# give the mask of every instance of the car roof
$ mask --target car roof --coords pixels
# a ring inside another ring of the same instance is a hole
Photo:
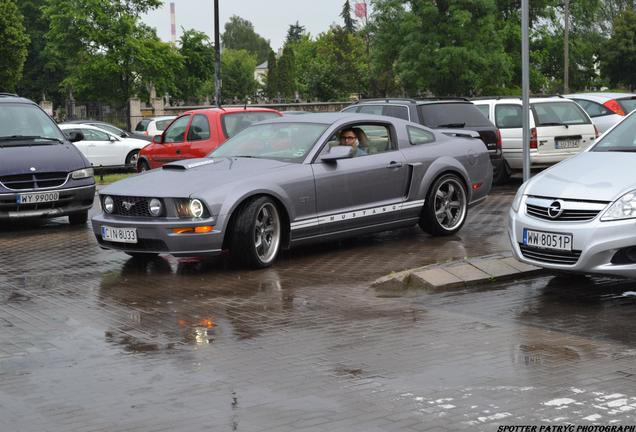
[[[404,120],[395,117],[370,114],[365,114],[345,112],[331,112],[327,113],[310,113],[303,115],[282,116],[262,121],[254,124],[269,123],[311,123],[332,125],[340,122],[355,121],[381,122],[404,123],[411,124],[418,127],[422,127],[422,125]]]
[[[414,104],[418,105],[456,103],[472,103],[469,99],[462,97],[432,97],[430,98],[421,98],[417,99],[407,98],[382,98],[362,99],[353,103],[352,105],[395,104]]]
[[[588,93],[578,93],[563,95],[566,97],[587,99],[599,102],[604,102],[608,100],[614,99],[629,98],[636,97],[635,93],[609,92],[590,92]]]
[[[169,115],[165,116],[158,116],[150,117],[142,119],[143,120],[156,121],[160,120],[173,119],[177,117],[176,115]]]
[[[180,115],[195,113],[206,112],[231,113],[242,112],[270,112],[279,113],[279,111],[270,108],[262,107],[248,106],[243,107],[219,107],[201,108],[189,110],[184,112]]]
[[[0,92],[0,103],[6,102],[21,103],[26,103],[34,105],[38,105],[36,103],[28,99],[24,98],[12,93]]]
[[[521,97],[500,97],[502,98],[480,99],[482,98],[473,100],[473,104],[499,103],[504,103],[521,104],[522,102]],[[552,102],[573,102],[572,100],[565,97],[529,97],[529,102],[533,104],[539,103]]]
[[[76,128],[79,126],[86,129],[92,130],[96,130],[102,132],[104,132],[110,135],[112,135],[112,133],[108,131],[95,126],[90,125],[86,124],[80,124],[62,123],[58,125],[60,129],[64,130]]]

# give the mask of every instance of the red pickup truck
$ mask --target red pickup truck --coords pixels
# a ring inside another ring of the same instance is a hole
[[[253,123],[281,116],[280,112],[272,109],[252,107],[230,107],[226,108],[214,108],[193,110],[185,112],[174,119],[162,134],[154,136],[152,142],[140,150],[137,166],[137,172],[157,168],[168,162],[185,159],[204,157],[227,140]]]

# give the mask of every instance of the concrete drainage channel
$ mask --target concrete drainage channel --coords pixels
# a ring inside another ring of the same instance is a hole
[[[546,270],[517,261],[510,253],[501,253],[476,258],[472,258],[416,268],[394,273],[380,278],[371,283],[371,287],[376,289],[379,294],[396,290],[411,289],[421,289],[432,292],[478,285],[506,280],[521,278],[541,273],[548,273]]]

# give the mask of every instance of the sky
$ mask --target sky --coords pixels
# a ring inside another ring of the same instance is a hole
[[[251,22],[254,26],[256,33],[269,40],[272,49],[277,50],[282,47],[289,26],[297,21],[314,37],[328,29],[330,25],[334,23],[342,25],[342,19],[339,15],[346,0],[219,0],[219,21],[220,33],[223,33],[224,26],[231,16],[237,15]],[[208,34],[213,41],[214,35],[214,0],[165,0],[163,6],[143,16],[142,20],[147,24],[157,29],[158,36],[165,41],[170,41],[170,2],[174,1],[176,13],[177,41],[181,35],[182,28],[199,30]],[[357,0],[350,0],[352,11]]]

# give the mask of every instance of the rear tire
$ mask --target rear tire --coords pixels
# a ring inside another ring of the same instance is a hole
[[[427,196],[422,215],[419,222],[420,228],[426,232],[434,236],[446,236],[454,234],[462,228],[467,216],[467,195],[463,181],[456,174],[447,174],[438,178],[433,184]]]
[[[239,208],[230,241],[230,256],[233,263],[241,266],[260,269],[271,266],[275,260],[280,249],[282,234],[281,218],[277,207],[272,199],[263,196],[247,202]]]
[[[88,211],[84,211],[84,212],[72,214],[68,216],[69,221],[70,225],[85,225],[88,219]]]

